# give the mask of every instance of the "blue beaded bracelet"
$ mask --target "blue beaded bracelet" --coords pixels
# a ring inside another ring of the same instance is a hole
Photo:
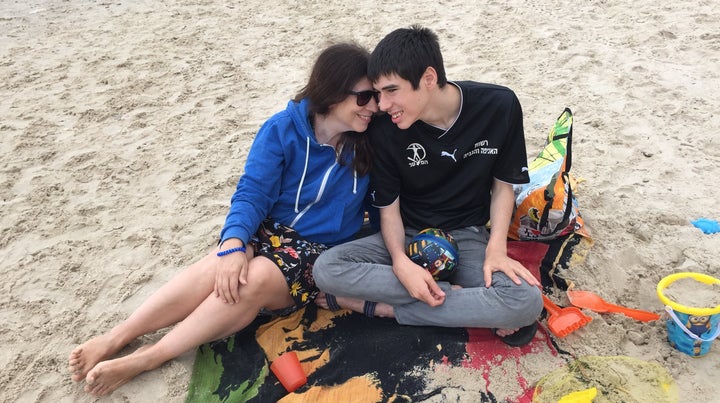
[[[246,248],[243,246],[239,247],[232,248],[222,251],[217,252],[216,256],[220,257],[236,252],[246,252]]]

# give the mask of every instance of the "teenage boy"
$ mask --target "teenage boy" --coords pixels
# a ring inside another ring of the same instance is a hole
[[[368,130],[374,155],[370,194],[374,206],[380,209],[380,233],[332,248],[321,255],[314,264],[313,277],[327,298],[318,298],[317,304],[330,309],[348,308],[370,315],[393,317],[401,324],[491,328],[508,345],[519,346],[529,343],[538,328],[536,320],[543,307],[538,280],[521,264],[507,256],[507,233],[514,207],[513,185],[529,182],[521,107],[515,94],[506,87],[467,81],[447,82],[437,34],[417,25],[393,31],[381,40],[371,55],[368,71],[374,87],[380,94],[379,109],[387,113],[375,119]],[[436,282],[428,271],[410,260],[404,251],[411,238],[424,228],[439,228],[451,233],[459,247],[459,262],[456,273],[446,281]]]

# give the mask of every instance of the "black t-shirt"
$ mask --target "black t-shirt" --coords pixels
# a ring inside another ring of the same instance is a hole
[[[514,92],[503,86],[465,81],[450,83],[458,86],[462,93],[460,114],[451,128],[445,131],[418,120],[406,130],[399,129],[386,114],[375,118],[368,131],[375,156],[371,180],[370,194],[374,207],[390,206],[399,196],[403,224],[418,230],[433,227],[449,230],[463,227],[485,225],[489,219],[490,195],[493,178],[512,184],[529,183],[521,106]]]

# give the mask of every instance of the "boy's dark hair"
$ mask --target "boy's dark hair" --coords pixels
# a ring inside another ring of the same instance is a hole
[[[381,76],[395,74],[411,83],[413,89],[417,89],[421,78],[427,67],[433,67],[437,73],[438,86],[443,87],[447,82],[442,56],[437,35],[432,31],[419,25],[413,25],[408,28],[400,28],[388,34],[377,44],[370,57],[368,68],[368,76],[373,83]]]

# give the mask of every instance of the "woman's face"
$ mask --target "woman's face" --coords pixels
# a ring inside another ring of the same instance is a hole
[[[354,85],[353,92],[358,94],[350,94],[341,102],[335,105],[331,109],[331,114],[346,127],[345,131],[365,132],[372,117],[378,110],[376,98],[364,92],[369,91],[374,91],[371,83],[369,79],[363,78]],[[361,105],[357,105],[362,102],[368,100],[367,104]]]

